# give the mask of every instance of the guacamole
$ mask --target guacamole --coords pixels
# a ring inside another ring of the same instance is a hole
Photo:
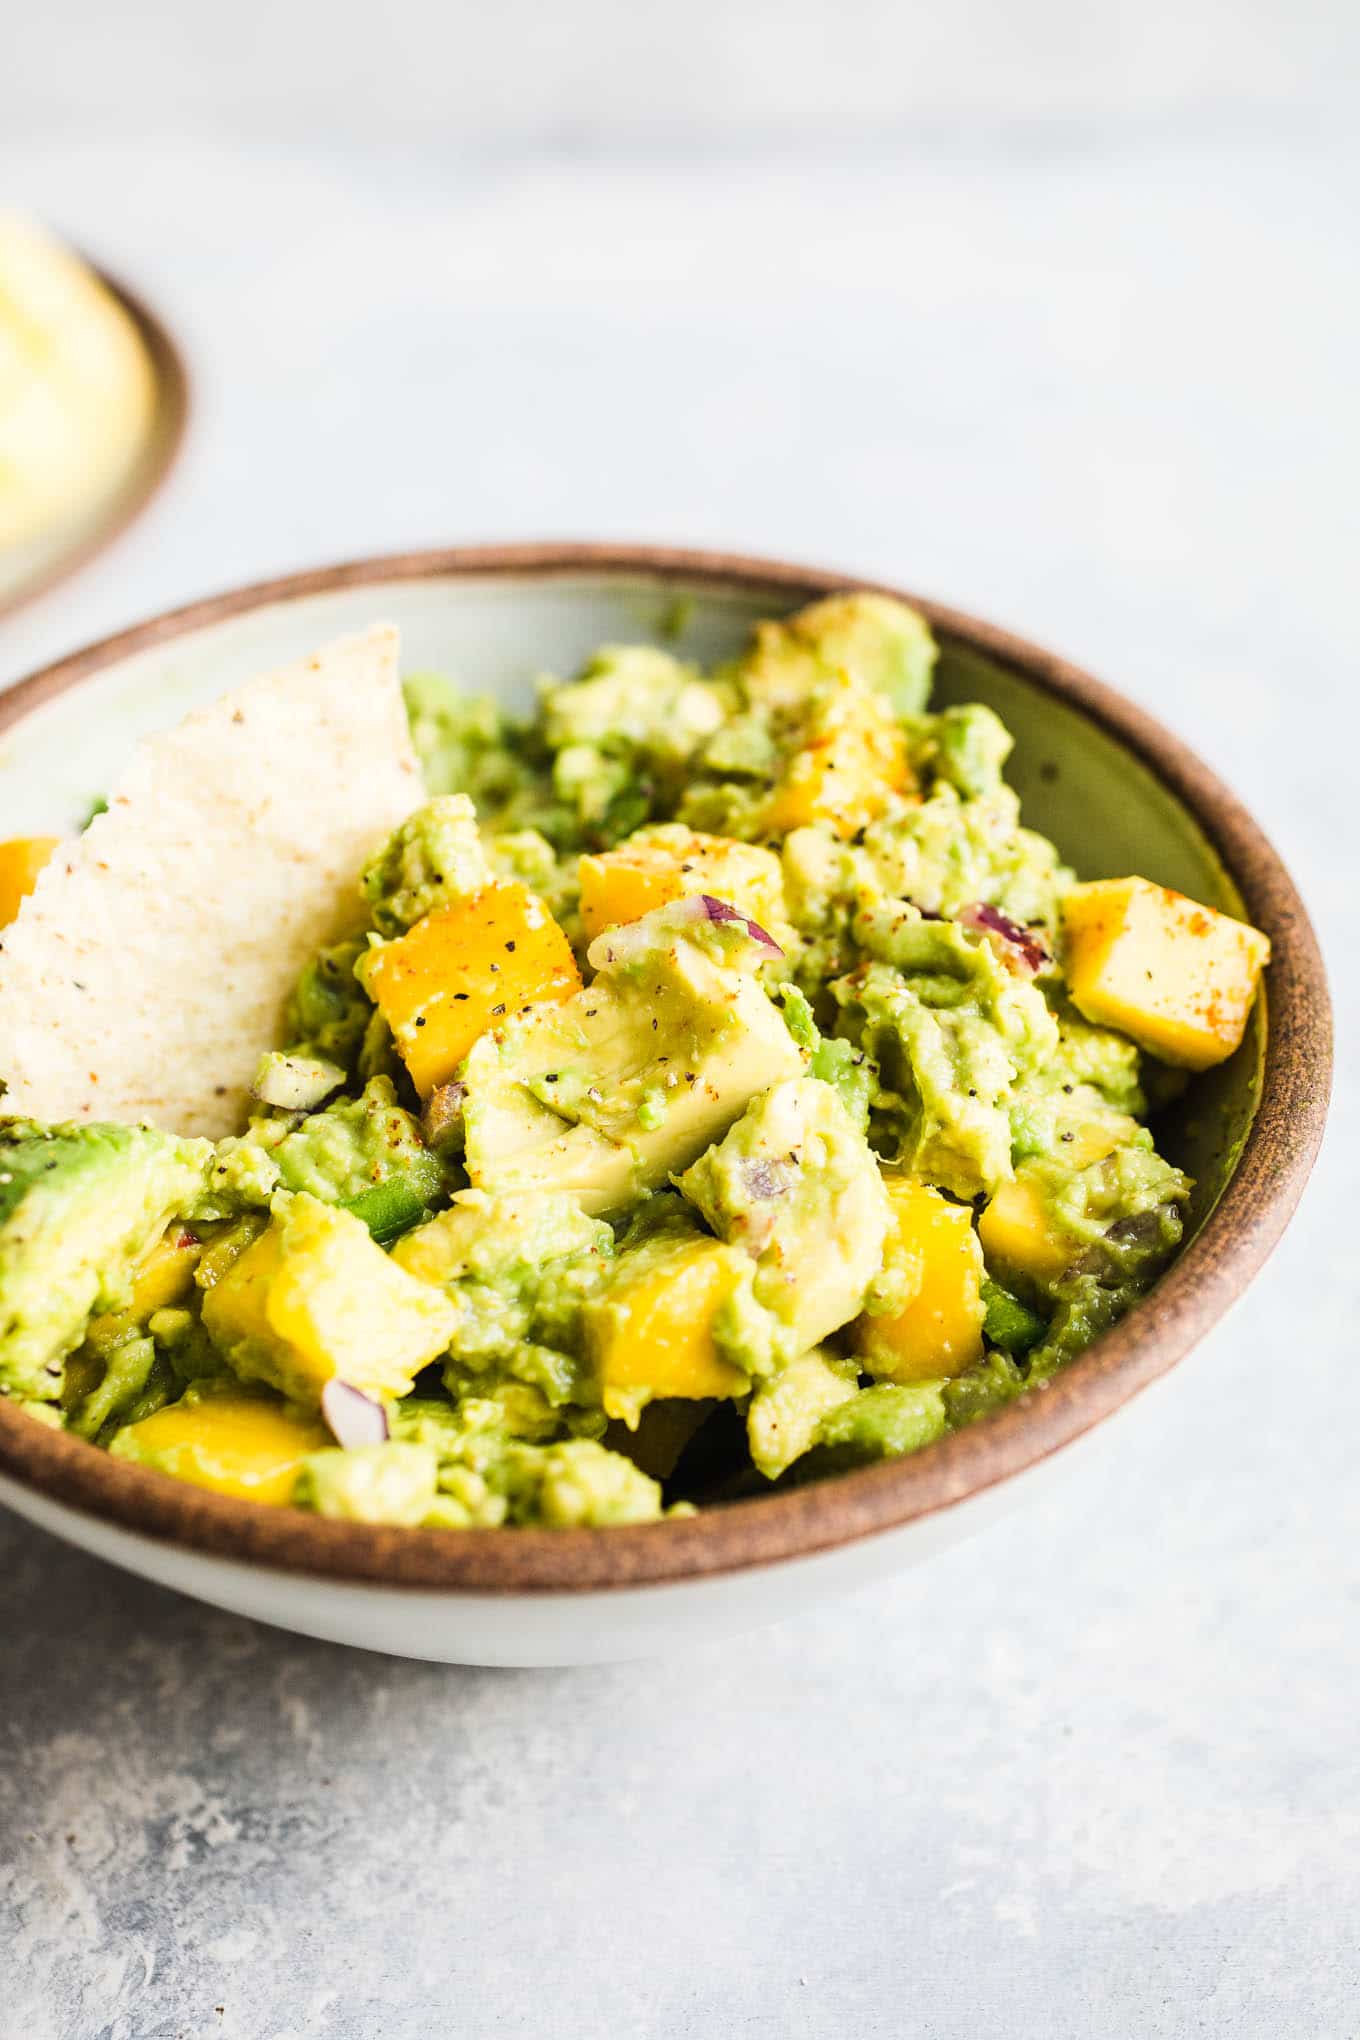
[[[250,1110],[219,1139],[99,1121],[0,1120],[0,1392],[125,1458],[227,1494],[361,1522],[464,1529],[640,1523],[918,1451],[1042,1384],[1131,1307],[1178,1249],[1192,1184],[1155,1146],[1148,1104],[1238,1046],[1269,949],[1256,931],[1137,876],[1084,883],[1019,815],[1005,727],[986,706],[929,708],[935,643],[918,613],[882,596],[846,593],[759,628],[744,655],[712,672],[653,645],[605,645],[574,679],[543,681],[538,714],[522,722],[432,673],[408,677],[405,702],[427,794],[355,867],[335,903],[335,932],[297,975],[278,1039],[261,1041]]]

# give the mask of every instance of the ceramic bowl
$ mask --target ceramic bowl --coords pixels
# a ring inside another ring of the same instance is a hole
[[[936,699],[988,701],[1017,736],[1012,770],[1028,815],[1087,877],[1138,872],[1255,921],[1275,945],[1269,987],[1237,1056],[1200,1082],[1159,1136],[1199,1182],[1188,1243],[1151,1295],[1041,1392],[909,1459],[657,1525],[583,1531],[435,1532],[354,1526],[211,1495],[111,1457],[0,1403],[0,1500],[57,1535],[128,1569],[202,1599],[310,1635],[451,1663],[549,1664],[641,1655],[790,1613],[930,1554],[1046,1480],[1058,1455],[1178,1362],[1242,1291],[1279,1237],[1298,1198],[1321,1135],[1331,1071],[1328,1002],[1317,942],[1289,877],[1252,819],[1204,765],[1152,718],[1064,661],[970,618],[923,601],[943,647]],[[242,590],[166,615],[64,660],[0,698],[0,805],[7,833],[72,827],[124,758],[132,739],[265,668],[380,618],[401,626],[406,668],[437,668],[526,706],[539,670],[568,671],[601,641],[662,635],[681,652],[709,662],[738,648],[756,618],[785,611],[845,584],[844,576],[756,560],[645,548],[547,544],[367,560]]]

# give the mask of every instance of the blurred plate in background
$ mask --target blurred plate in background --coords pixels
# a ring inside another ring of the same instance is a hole
[[[94,477],[87,493],[64,513],[14,542],[0,545],[0,619],[67,578],[118,537],[144,511],[167,478],[182,441],[189,408],[189,380],[183,354],[159,318],[140,298],[90,263],[90,274],[133,325],[149,365],[151,386],[145,412],[134,435]]]

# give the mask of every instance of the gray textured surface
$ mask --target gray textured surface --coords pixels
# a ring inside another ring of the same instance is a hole
[[[9,1519],[0,1524],[0,2034],[3,2040],[533,2035],[969,2036],[1352,2035],[1360,2031],[1354,1920],[1360,1900],[1360,1505],[1352,1250],[1360,1098],[1347,1068],[1328,1154],[1295,1230],[1246,1305],[1173,1380],[1114,1423],[1051,1499],[888,1589],[671,1665],[517,1676],[407,1666],[277,1636],[124,1579]],[[0,140],[0,177],[157,289],[198,357],[200,429],[171,499],[76,590],[0,630],[0,680],[134,615],[249,574],[374,546],[556,530],[725,541],[897,575],[1050,639],[1170,717],[1262,812],[1320,913],[1346,1031],[1355,1021],[1355,542],[1358,151],[1305,104],[1209,129],[1198,115],[1027,144],[882,142],[842,162],[367,159],[318,146],[235,155],[207,141]]]

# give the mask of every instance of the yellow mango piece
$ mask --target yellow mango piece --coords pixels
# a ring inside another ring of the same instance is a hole
[[[562,1001],[581,989],[581,979],[566,936],[538,897],[517,882],[491,885],[426,915],[401,937],[371,952],[363,970],[366,987],[391,1027],[400,1054],[422,1098],[449,1078],[482,1033],[528,1005]]]
[[[1252,927],[1139,877],[1096,881],[1072,888],[1061,903],[1067,977],[1074,1004],[1089,1021],[1121,1030],[1162,1061],[1202,1071],[1232,1054],[1242,1040],[1262,971],[1271,956],[1268,938]]]
[[[1011,1182],[1000,1185],[979,1218],[977,1232],[988,1264],[1002,1274],[1022,1275],[1042,1284],[1058,1279],[1071,1261],[1074,1250],[1071,1238],[1052,1226],[1040,1187],[1022,1165]]]
[[[122,1431],[115,1442],[117,1454],[152,1466],[179,1479],[227,1495],[271,1505],[287,1505],[304,1457],[333,1443],[321,1422],[296,1408],[264,1396],[231,1390],[211,1393],[163,1409]]]
[[[0,842],[0,928],[16,919],[24,898],[32,892],[41,871],[59,845],[60,838],[44,836],[11,838]]]
[[[855,684],[848,674],[842,674],[832,695],[819,694],[809,740],[793,751],[770,796],[763,819],[768,832],[781,837],[799,827],[822,823],[846,840],[883,813],[894,794],[911,790],[912,780],[904,736],[885,697]]]
[[[691,833],[681,825],[666,824],[644,831],[603,854],[580,857],[581,915],[586,936],[591,940],[606,929],[635,921],[648,911],[688,895],[709,894],[736,906],[778,938],[785,923],[781,867],[773,851],[722,837]]]
[[[408,1394],[418,1371],[448,1347],[457,1316],[446,1296],[396,1265],[372,1239],[361,1219],[301,1194],[275,1210],[269,1227],[204,1295],[202,1315],[205,1328],[240,1376],[265,1380],[295,1401],[315,1403],[328,1380],[338,1378],[376,1397]]]
[[[598,856],[584,855],[579,859],[580,905],[583,929],[589,941],[608,928],[633,922],[649,911],[684,895],[677,868],[667,859],[636,854],[624,855],[621,850]]]
[[[885,1266],[907,1270],[915,1287],[910,1301],[896,1316],[861,1315],[853,1328],[854,1349],[864,1357],[866,1369],[880,1379],[906,1384],[959,1374],[982,1357],[982,1255],[969,1207],[948,1201],[938,1190],[907,1176],[884,1175],[894,1221],[885,1250]]]
[[[988,1264],[1006,1274],[1024,1276],[1043,1286],[1065,1273],[1077,1250],[1072,1236],[1051,1220],[1038,1174],[1022,1161],[1011,1181],[999,1187],[978,1220],[978,1235]],[[1054,1153],[1074,1171],[1084,1170],[1108,1158],[1138,1132],[1138,1121],[1127,1115],[1109,1110],[1059,1122]]]
[[[743,1253],[714,1239],[684,1236],[658,1239],[637,1250],[632,1267],[626,1258],[604,1296],[586,1310],[586,1338],[597,1369],[604,1412],[636,1428],[642,1408],[652,1399],[728,1398],[747,1391],[751,1382],[744,1372],[720,1356],[712,1332],[717,1313],[751,1264]]]

